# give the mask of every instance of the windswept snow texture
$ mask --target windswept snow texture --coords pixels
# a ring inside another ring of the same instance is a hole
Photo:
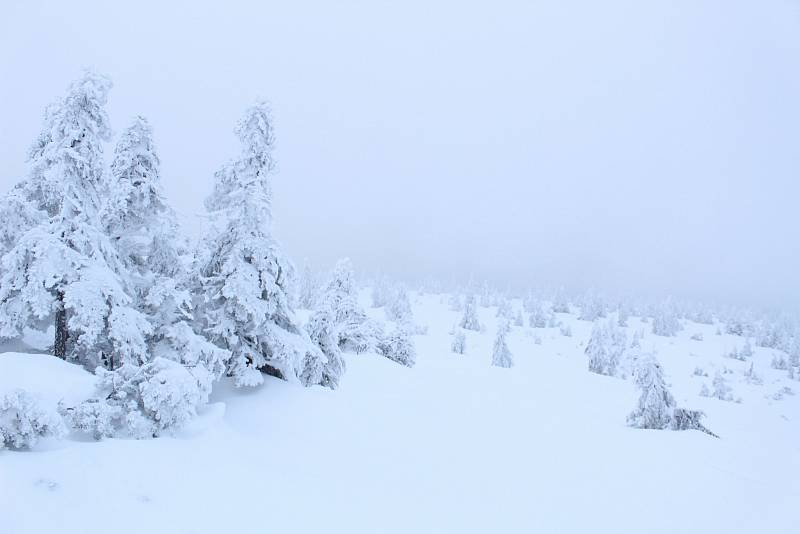
[[[697,431],[639,430],[625,424],[640,395],[632,381],[588,372],[584,350],[593,325],[572,315],[556,314],[573,336],[563,336],[559,326],[539,328],[512,326],[506,340],[514,357],[513,369],[491,366],[497,308],[476,308],[484,332],[466,331],[465,355],[451,352],[451,333],[463,314],[450,309],[448,296],[409,294],[415,323],[428,327],[428,335],[414,335],[418,362],[410,369],[372,353],[346,354],[347,370],[337,391],[267,378],[263,386],[253,390],[219,384],[202,416],[174,439],[87,441],[74,435],[63,441],[40,443],[32,452],[0,452],[0,531],[4,534],[50,533],[152,533],[429,532],[798,533],[800,515],[800,383],[770,367],[773,351],[756,347],[750,363],[722,357],[745,338],[716,332],[717,326],[689,323],[674,337],[657,336],[637,317],[628,318],[627,337],[642,329],[641,350],[656,354],[678,406],[706,411],[705,423],[720,439]],[[47,393],[44,402],[90,394],[92,377],[78,368],[45,355],[0,354],[0,394],[16,387]],[[739,402],[727,402],[698,394],[721,371]],[[373,318],[382,319],[385,311],[369,307],[368,291],[363,291],[362,304]],[[747,379],[751,361],[762,384]],[[522,307],[518,300],[512,302],[514,314]],[[690,338],[702,332],[702,342]]]

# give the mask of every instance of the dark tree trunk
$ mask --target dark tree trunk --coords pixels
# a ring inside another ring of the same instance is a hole
[[[280,370],[268,364],[265,364],[258,368],[262,373],[281,379],[285,380],[285,378]]]
[[[58,292],[58,307],[55,316],[55,328],[54,351],[54,355],[62,359],[66,359],[67,345],[69,335],[67,327],[67,322],[66,311],[64,307],[63,300],[64,297],[63,292]]]

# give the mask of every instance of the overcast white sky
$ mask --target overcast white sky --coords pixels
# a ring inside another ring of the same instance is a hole
[[[359,269],[409,277],[487,277],[503,285],[554,284],[788,304],[800,298],[800,184],[800,4],[796,1],[574,1],[221,2],[49,2],[2,0],[0,25],[0,188],[4,191],[26,173],[25,154],[40,125],[42,110],[87,66],[109,75],[115,82],[109,109],[117,133],[136,112],[146,115],[154,125],[168,197],[189,221],[195,221],[216,169],[238,150],[231,129],[242,110],[258,96],[271,100],[275,114],[280,172],[275,179],[276,233],[294,259],[326,267],[348,255]]]

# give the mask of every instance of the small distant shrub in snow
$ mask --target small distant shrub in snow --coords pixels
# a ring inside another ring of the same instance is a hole
[[[740,352],[738,350],[735,346],[732,351],[726,355],[728,358],[737,360],[741,361],[745,361],[745,359],[744,355]]]
[[[383,307],[389,302],[391,293],[389,285],[385,279],[379,279],[374,282],[371,292],[372,307],[375,308]]]
[[[417,335],[427,335],[429,331],[429,329],[428,325],[423,325],[415,324],[412,329],[414,334]]]
[[[698,332],[691,335],[690,339],[696,341],[703,341],[703,338],[704,340],[703,334]]]
[[[548,321],[548,315],[539,303],[535,303],[532,307],[529,319],[529,323],[530,327],[535,328],[543,328],[547,327]]]
[[[753,356],[753,349],[749,339],[747,339],[740,353],[743,358],[749,358]]]
[[[397,327],[379,343],[377,348],[379,353],[391,360],[411,368],[415,364],[416,354],[415,346],[407,330],[401,327]]]
[[[458,330],[453,334],[453,338],[451,344],[451,349],[453,353],[460,354],[464,354],[466,347],[466,335],[462,330]]]
[[[570,313],[569,302],[564,294],[563,290],[558,290],[553,298],[552,307],[554,313]]]
[[[572,330],[570,326],[568,325],[562,325],[560,328],[560,332],[562,336],[569,337],[573,336],[572,335]]]
[[[705,308],[701,308],[690,314],[690,319],[697,323],[710,325],[714,323],[714,317],[711,310]]]
[[[518,327],[520,327],[524,326],[524,321],[523,316],[521,311],[518,311],[515,317],[514,321],[514,325]]]
[[[480,307],[489,307],[493,305],[496,300],[496,296],[493,291],[489,286],[485,281],[480,293]]]
[[[510,302],[507,300],[503,300],[497,308],[496,317],[500,317],[510,319],[512,315],[512,310]]]
[[[534,336],[534,344],[539,345],[541,345],[542,344],[542,340],[540,336]]]
[[[732,390],[721,373],[717,372],[712,382],[713,390],[709,396],[725,401],[733,401]]]
[[[449,307],[451,311],[462,311],[462,304],[461,299],[459,295],[454,293],[450,295],[448,303],[449,303]]]
[[[701,368],[699,367],[695,367],[693,374],[695,376],[708,376],[706,372]]]
[[[726,333],[734,335],[743,336],[747,332],[749,332],[750,328],[746,320],[741,317],[734,317],[727,322],[726,327]]]
[[[640,343],[642,335],[641,331],[638,330],[634,332],[634,333],[630,347],[633,348],[640,348],[641,343]]]
[[[386,315],[391,320],[403,324],[411,324],[413,320],[413,317],[410,303],[407,292],[404,288],[400,287],[386,308]]]
[[[778,370],[786,370],[789,368],[788,363],[782,353],[779,353],[774,355],[771,361],[771,368]]]
[[[596,295],[590,293],[585,296],[581,307],[581,311],[579,316],[579,320],[594,321],[599,318],[605,317],[605,308],[601,299]]]
[[[481,326],[478,320],[476,302],[474,295],[468,295],[465,300],[463,316],[460,322],[459,326],[467,330],[480,331]]]
[[[794,394],[793,390],[788,386],[782,388],[769,397],[774,400],[782,400],[786,395],[793,396]]]
[[[0,448],[19,449],[26,449],[35,445],[40,438],[52,436],[61,438],[65,433],[65,428],[62,421],[56,416],[52,415],[42,408],[36,399],[30,394],[22,390],[15,390],[0,398]]]
[[[763,382],[760,376],[754,371],[754,366],[752,362],[750,366],[745,372],[744,375],[748,383],[755,385],[761,385]]]
[[[492,361],[492,365],[498,367],[509,368],[513,366],[513,358],[506,341],[506,336],[509,330],[508,323],[505,321],[500,321],[498,325],[497,331],[493,348]]]
[[[710,391],[708,387],[705,383],[703,383],[700,390],[699,395],[703,397],[710,397]]]
[[[619,327],[628,327],[628,321],[629,315],[627,307],[623,303],[619,308],[617,315],[617,323]]]
[[[611,320],[595,322],[585,353],[588,358],[588,365],[589,371],[599,374],[611,376],[615,376],[625,347],[626,339],[625,333],[617,327],[615,322]]]

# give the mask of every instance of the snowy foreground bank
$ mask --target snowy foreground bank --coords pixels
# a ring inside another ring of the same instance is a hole
[[[629,318],[628,335],[643,329],[642,347],[656,350],[678,404],[706,411],[705,423],[720,439],[695,431],[676,432],[632,429],[624,422],[639,396],[631,381],[588,373],[584,351],[593,324],[562,313],[558,319],[573,330],[570,337],[557,328],[514,327],[507,340],[516,366],[506,369],[490,366],[496,308],[478,308],[485,332],[467,332],[465,355],[451,353],[451,329],[460,314],[448,308],[446,297],[427,295],[411,298],[416,323],[428,326],[428,334],[415,336],[418,364],[410,369],[373,354],[347,354],[348,369],[338,390],[307,388],[268,377],[259,389],[237,389],[227,382],[217,386],[204,413],[177,436],[146,440],[108,439],[96,442],[74,435],[40,441],[31,452],[0,451],[0,531],[4,534],[45,533],[392,532],[686,532],[708,533],[797,532],[800,515],[800,398],[784,389],[800,390],[800,384],[769,366],[773,351],[757,347],[749,363],[721,356],[743,342],[741,337],[715,333],[717,326],[688,323],[676,337],[657,337],[637,318]],[[62,397],[74,402],[92,394],[93,375],[48,355],[0,353],[0,394],[19,387],[38,394],[48,406]],[[723,367],[737,403],[699,396],[700,389]],[[762,384],[745,379],[751,362]],[[384,311],[374,308],[369,313],[381,318]],[[710,377],[694,375],[700,366]],[[689,339],[702,332],[704,341]]]

